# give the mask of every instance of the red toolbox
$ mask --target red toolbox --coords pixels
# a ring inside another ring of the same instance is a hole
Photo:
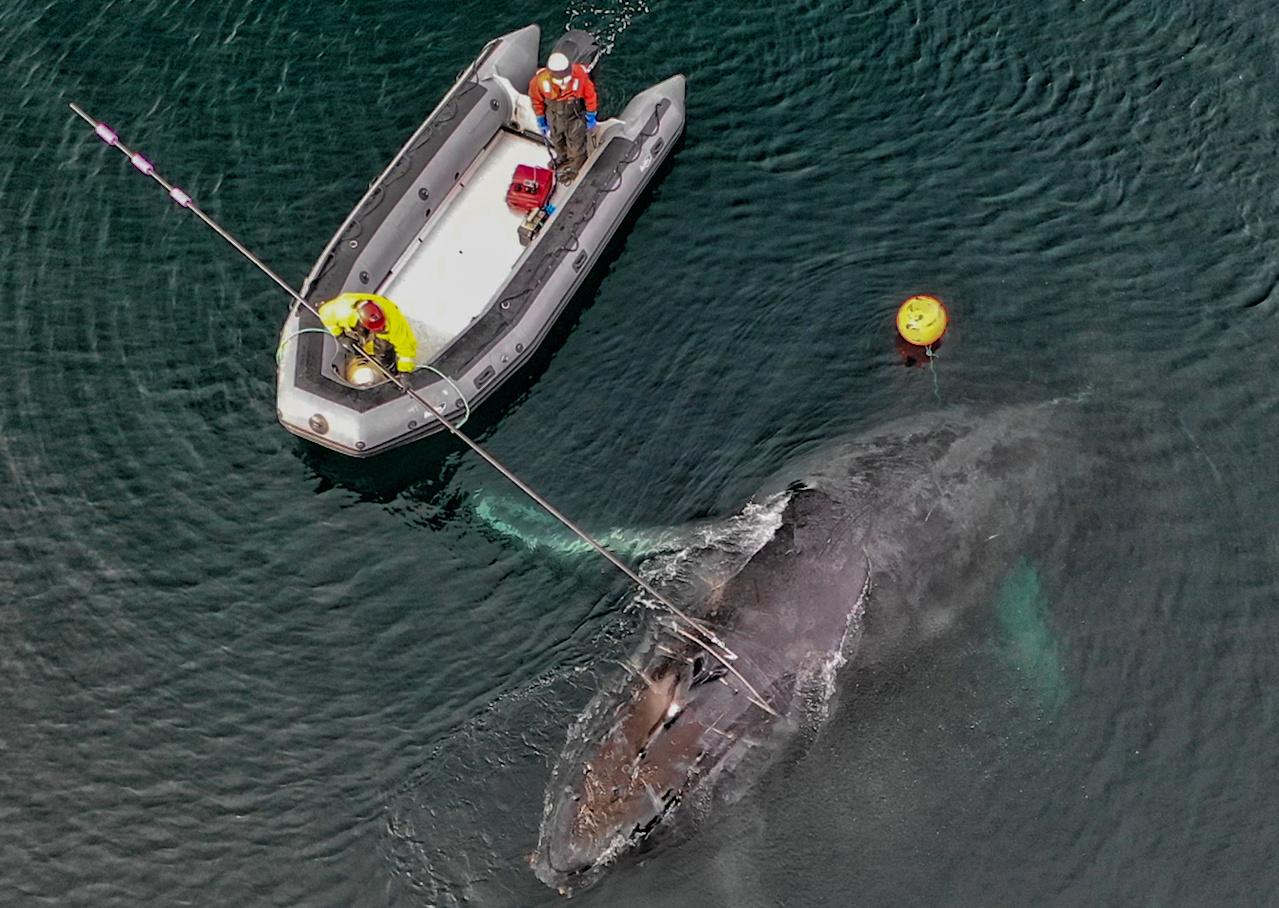
[[[545,206],[554,188],[554,173],[551,169],[520,164],[516,168],[506,198],[507,203],[514,211],[525,212],[537,210]]]

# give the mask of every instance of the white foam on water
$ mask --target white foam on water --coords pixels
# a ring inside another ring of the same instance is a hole
[[[569,27],[585,30],[595,36],[603,54],[610,53],[621,35],[637,17],[650,12],[650,4],[644,0],[614,0],[614,2],[601,2],[570,5],[567,11]]]
[[[679,550],[653,558],[640,569],[641,576],[651,583],[687,581],[696,578],[711,582],[722,582],[738,570],[773,537],[781,523],[782,513],[790,497],[790,492],[781,492],[759,502],[749,502],[740,513],[727,519],[695,526],[688,531],[687,543]]]

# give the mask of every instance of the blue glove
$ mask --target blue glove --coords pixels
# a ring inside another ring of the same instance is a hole
[[[549,127],[545,116],[538,116],[537,121],[538,129],[545,138],[549,139],[550,135]]]
[[[587,111],[586,114],[586,122],[588,130],[594,130],[597,125],[597,117],[596,113]]]

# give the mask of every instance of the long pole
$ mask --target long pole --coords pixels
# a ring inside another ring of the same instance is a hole
[[[725,665],[746,687],[759,706],[774,715],[778,715],[732,664],[737,657],[711,629],[677,608],[627,565],[520,479],[424,399],[399,376],[357,347],[357,352],[405,394],[420,404],[449,431],[570,530],[621,571],[641,589],[705,639],[686,635]],[[288,283],[199,207],[189,194],[160,175],[149,160],[120,142],[118,133],[102,122],[96,120],[75,103],[70,103],[71,109],[93,128],[98,137],[127,156],[134,167],[163,187],[174,202],[193,213],[291,296],[293,300],[318,317],[318,310]]]

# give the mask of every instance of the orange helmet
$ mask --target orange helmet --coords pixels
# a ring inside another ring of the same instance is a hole
[[[366,299],[357,304],[356,309],[361,325],[372,332],[382,332],[386,326],[386,320],[385,315],[381,307],[371,300]]]

